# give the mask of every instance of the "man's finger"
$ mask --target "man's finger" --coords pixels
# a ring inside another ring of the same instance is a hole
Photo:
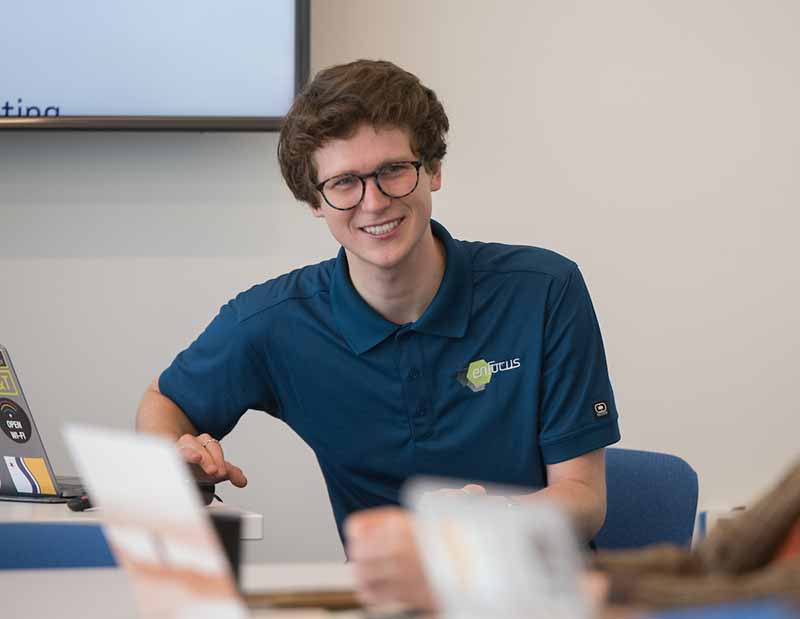
[[[218,468],[212,457],[207,454],[203,454],[201,450],[201,460],[195,465],[206,475],[212,480],[218,478]]]
[[[224,479],[228,477],[228,473],[226,469],[224,454],[221,446],[217,440],[207,435],[202,435],[198,438],[201,448],[205,449],[208,454],[217,468],[216,472],[216,476],[221,479]]]
[[[241,469],[227,461],[225,462],[228,478],[234,486],[241,488],[245,487],[248,482],[246,477]]]
[[[178,450],[183,459],[187,462],[191,464],[199,464],[202,460],[202,455],[195,448],[189,447],[179,446]]]
[[[197,437],[188,434],[184,434],[177,442],[177,446],[186,461],[197,466],[206,475],[213,478],[218,474],[218,467],[210,453],[200,445],[202,444]],[[207,439],[212,437],[205,435]]]
[[[179,452],[184,460],[195,467],[204,474],[211,476],[216,474],[216,468],[210,455],[206,453],[203,449],[196,446],[179,446]]]

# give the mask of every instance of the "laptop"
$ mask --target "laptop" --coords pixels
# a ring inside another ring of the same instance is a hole
[[[63,502],[84,492],[79,478],[55,475],[11,360],[7,349],[0,344],[0,501]]]

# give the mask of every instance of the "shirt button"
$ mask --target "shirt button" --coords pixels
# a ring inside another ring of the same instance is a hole
[[[408,379],[411,380],[415,380],[419,377],[421,373],[420,372],[417,368],[412,368],[408,373]]]
[[[427,411],[425,408],[421,407],[416,410],[416,416],[419,417],[423,417],[426,415]]]

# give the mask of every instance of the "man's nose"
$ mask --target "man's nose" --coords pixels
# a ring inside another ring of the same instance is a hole
[[[375,177],[366,179],[365,193],[360,207],[364,210],[382,210],[389,206],[391,202],[391,198],[385,195],[379,188]]]

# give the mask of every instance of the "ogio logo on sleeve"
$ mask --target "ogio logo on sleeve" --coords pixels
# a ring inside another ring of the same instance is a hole
[[[607,403],[603,401],[599,401],[594,404],[594,411],[596,417],[602,417],[608,415],[608,407]]]
[[[494,374],[515,369],[521,367],[521,362],[520,358],[515,358],[510,360],[498,362],[492,361],[488,361],[481,359],[470,362],[467,368],[460,370],[457,374],[457,381],[474,392],[479,392],[484,390],[491,381]]]

